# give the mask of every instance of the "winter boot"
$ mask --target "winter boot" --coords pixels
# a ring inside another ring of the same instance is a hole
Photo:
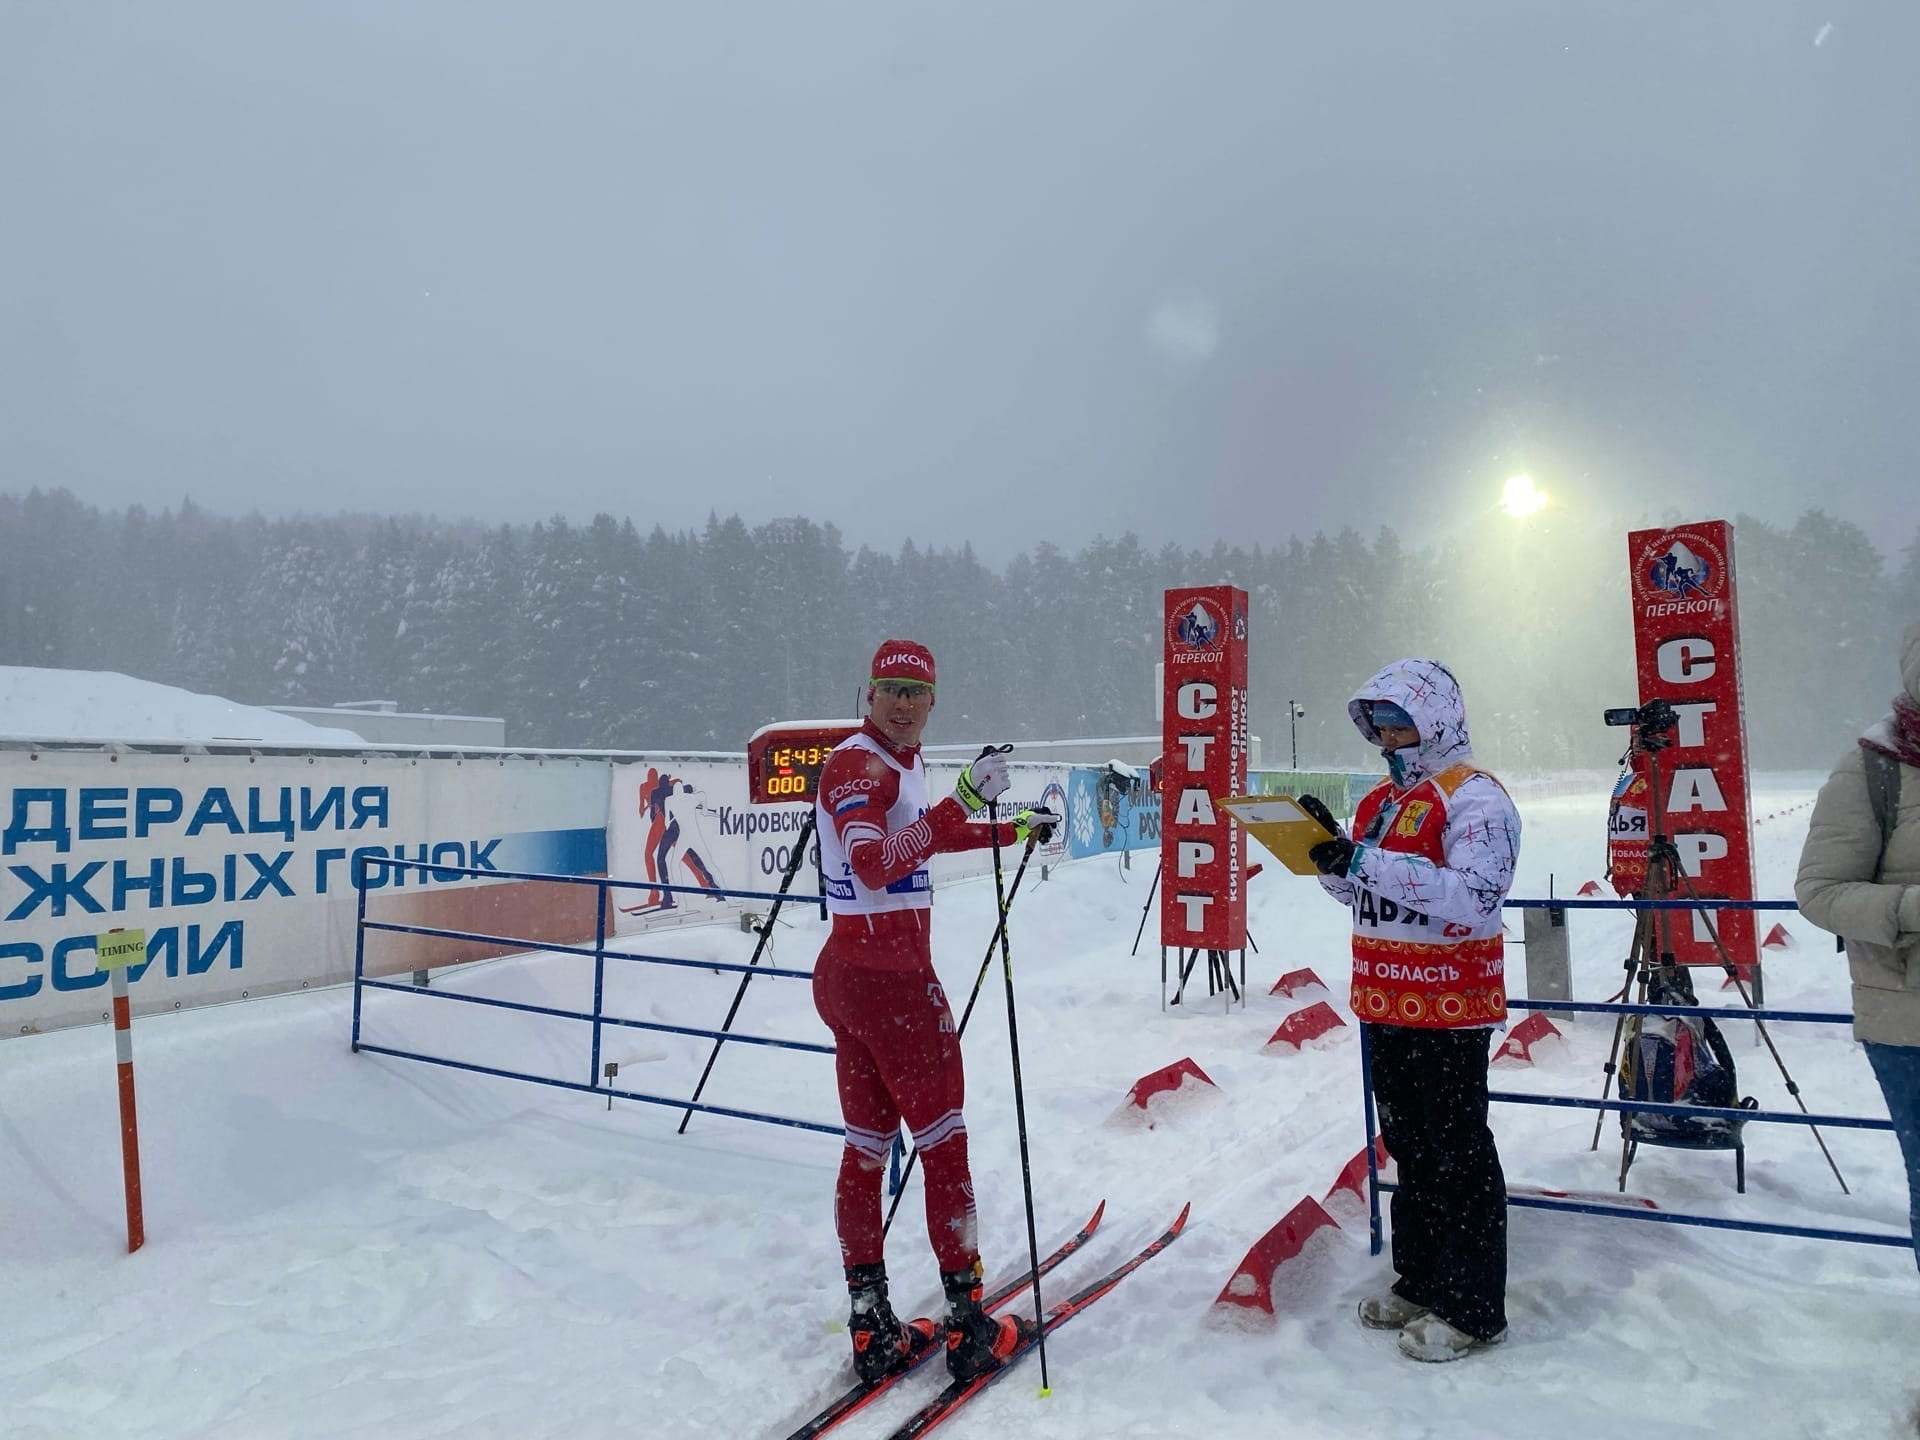
[[[1030,1328],[1011,1317],[997,1317],[985,1311],[981,1303],[983,1289],[981,1264],[977,1259],[969,1269],[941,1273],[946,1298],[945,1337],[947,1366],[953,1378],[964,1383],[1003,1364]]]
[[[849,1327],[856,1373],[861,1383],[871,1385],[906,1368],[917,1350],[923,1350],[932,1340],[932,1322],[920,1320],[904,1325],[890,1306],[884,1262],[847,1268],[846,1274],[851,1304]]]
[[[1363,1298],[1358,1304],[1358,1313],[1361,1323],[1368,1328],[1386,1330],[1399,1330],[1412,1321],[1429,1313],[1430,1307],[1407,1300],[1391,1288],[1380,1293]]]
[[[1483,1339],[1460,1330],[1433,1313],[1429,1312],[1406,1323],[1397,1336],[1398,1349],[1410,1359],[1431,1363],[1450,1362],[1501,1343],[1507,1338],[1508,1330],[1504,1327],[1495,1335]]]

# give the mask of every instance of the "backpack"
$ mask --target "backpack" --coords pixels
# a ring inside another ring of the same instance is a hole
[[[1756,1110],[1757,1100],[1739,1098],[1734,1058],[1717,1024],[1703,1014],[1630,1016],[1625,1029],[1623,1054],[1618,1074],[1620,1099]],[[1717,1150],[1736,1147],[1743,1121],[1720,1116],[1691,1116],[1621,1111],[1622,1134],[1640,1143]],[[1656,984],[1649,988],[1652,1003],[1689,1003],[1692,999]]]

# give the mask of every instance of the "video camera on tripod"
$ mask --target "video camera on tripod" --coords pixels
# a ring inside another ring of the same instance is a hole
[[[1622,987],[1609,1002],[1625,1002],[1638,984],[1637,1004],[1699,1007],[1688,969],[1677,961],[1671,934],[1672,916],[1667,904],[1679,888],[1695,909],[1695,924],[1711,938],[1720,963],[1747,1011],[1757,1010],[1758,968],[1754,970],[1756,990],[1750,993],[1667,830],[1658,752],[1675,743],[1679,713],[1669,700],[1656,697],[1636,707],[1606,708],[1603,719],[1609,727],[1632,727],[1632,743],[1622,761],[1628,768],[1616,785],[1609,817],[1609,875],[1623,868],[1615,848],[1645,847],[1631,884],[1615,883],[1620,895],[1654,902],[1638,909]],[[1621,1100],[1650,1099],[1663,1105],[1695,1105],[1724,1111],[1753,1109],[1757,1101],[1738,1098],[1732,1052],[1710,1019],[1670,1010],[1665,1016],[1618,1015],[1604,1071],[1603,1099],[1618,1077]],[[1692,1117],[1675,1112],[1647,1112],[1621,1108],[1623,1151],[1618,1183],[1621,1191],[1640,1143],[1704,1149],[1732,1148],[1736,1157],[1736,1189],[1746,1189],[1740,1115]],[[1752,1021],[1802,1114],[1810,1114],[1761,1017]],[[1817,1126],[1808,1125],[1844,1193],[1851,1193]],[[1683,1085],[1678,1062],[1682,1029],[1687,1031],[1688,1077]],[[1598,1147],[1604,1115],[1596,1116],[1592,1148]],[[1711,1077],[1719,1092],[1706,1094],[1704,1077]],[[1659,1027],[1650,1044],[1643,1043],[1652,1027]],[[1704,1083],[1698,1093],[1690,1086],[1697,1077]]]
[[[1670,701],[1656,697],[1637,707],[1607,708],[1603,713],[1604,723],[1611,727],[1632,727],[1632,739],[1635,747],[1642,752],[1656,751],[1672,744],[1679,715]]]

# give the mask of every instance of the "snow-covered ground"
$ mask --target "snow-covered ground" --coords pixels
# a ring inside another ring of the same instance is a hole
[[[352,731],[318,726],[274,711],[117,673],[36,667],[0,666],[0,736],[52,741],[120,737],[135,744],[142,741],[203,743],[249,741],[268,744],[365,745],[361,737]]]
[[[9,1437],[379,1437],[383,1440],[777,1436],[846,1381],[845,1299],[830,1216],[837,1143],[824,1135],[703,1116],[677,1137],[678,1112],[349,1052],[349,993],[295,995],[140,1023],[136,1034],[149,1242],[135,1257],[123,1252],[111,1039],[99,1028],[0,1043],[0,1411]],[[1192,1199],[1193,1221],[1177,1244],[1054,1339],[1048,1399],[1031,1362],[951,1422],[958,1437],[1351,1437],[1886,1436],[1911,1433],[1920,1279],[1909,1251],[1512,1210],[1509,1344],[1453,1366],[1417,1366],[1353,1318],[1354,1301],[1386,1274],[1355,1225],[1279,1276],[1273,1325],[1221,1325],[1211,1304],[1248,1246],[1304,1195],[1321,1196],[1362,1139],[1355,1032],[1299,1053],[1262,1053],[1273,1027],[1302,1003],[1266,994],[1280,972],[1311,965],[1345,1011],[1344,915],[1309,882],[1269,870],[1252,884],[1251,1002],[1162,1013],[1157,948],[1127,955],[1151,873],[1102,860],[1027,879],[1011,924],[1040,1235],[1061,1236],[1107,1198],[1102,1234],[1048,1283],[1055,1296],[1139,1245]],[[1670,1208],[1880,1231],[1904,1230],[1906,1201],[1896,1143],[1881,1131],[1826,1134],[1854,1192],[1844,1196],[1803,1128],[1750,1127],[1748,1194],[1733,1194],[1731,1157],[1643,1149],[1630,1188]],[[366,1039],[580,1080],[589,1068],[583,1028],[403,995],[369,997]],[[989,1271],[1019,1266],[1027,1248],[998,964],[966,1036],[974,1162]],[[1616,1127],[1591,1152],[1592,1112],[1505,1105],[1494,1118],[1510,1182],[1611,1191],[1620,1158]],[[1599,872],[1604,796],[1528,799],[1519,896],[1569,892]],[[829,1062],[812,1055],[733,1045],[722,1054],[710,1098],[823,1121],[835,1117]],[[1777,1044],[1816,1112],[1884,1114],[1864,1056],[1841,1028],[1776,1026]],[[609,1011],[709,1027],[723,1016],[736,980],[705,971],[613,966]],[[993,922],[992,884],[971,882],[938,897],[935,952],[955,1005],[965,1004]],[[1787,895],[1816,777],[1783,777],[1755,791],[1761,892]],[[1797,945],[1769,965],[1770,1003],[1844,1011],[1848,987],[1829,938],[1789,917]],[[436,985],[575,1006],[588,996],[585,964],[546,956],[485,965]],[[704,1041],[626,1031],[607,1036],[623,1085],[684,1094],[707,1052]],[[1218,1081],[1220,1095],[1149,1130],[1114,1118],[1133,1080],[1185,1055]],[[1498,1086],[1596,1095],[1610,1028],[1590,1018],[1533,1071],[1497,1071]],[[938,1287],[914,1184],[889,1245],[896,1303],[929,1311]],[[1573,917],[1577,994],[1600,999],[1617,986],[1628,921]],[[738,1022],[753,1032],[822,1038],[804,983],[756,980]],[[1780,1074],[1744,1025],[1731,1029],[1743,1092],[1788,1109]],[[745,959],[752,937],[717,928],[650,941],[681,955]],[[936,1381],[924,1374],[845,1428],[852,1440],[883,1435]],[[813,920],[779,930],[775,963],[805,969],[819,940]]]

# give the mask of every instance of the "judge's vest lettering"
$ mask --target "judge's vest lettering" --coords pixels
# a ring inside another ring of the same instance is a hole
[[[1639,894],[1645,887],[1648,873],[1650,846],[1649,817],[1650,784],[1635,762],[1616,782],[1609,808],[1608,865],[1609,876],[1616,893],[1623,896]]]
[[[1503,940],[1499,913],[1476,926],[1442,922],[1355,885],[1352,936],[1353,974],[1350,1001],[1354,1015],[1363,1021],[1417,1028],[1461,1028],[1499,1024],[1506,1019]],[[1418,783],[1395,803],[1390,782],[1382,782],[1362,800],[1355,814],[1354,833],[1370,850],[1419,855],[1444,867],[1448,800],[1470,776],[1488,773],[1463,763]]]

